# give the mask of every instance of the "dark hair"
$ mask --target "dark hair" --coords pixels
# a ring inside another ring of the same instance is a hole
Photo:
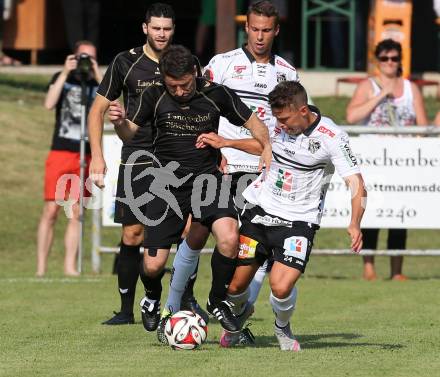
[[[249,20],[249,16],[253,13],[253,14],[262,15],[268,17],[275,17],[275,25],[276,27],[279,23],[279,14],[277,9],[274,4],[270,1],[266,0],[261,0],[263,1],[259,1],[252,4],[248,7],[247,16],[247,20]]]
[[[173,9],[170,5],[162,3],[153,3],[147,10],[145,17],[145,23],[147,24],[151,21],[151,17],[158,17],[171,18],[174,25],[175,21],[175,14]]]
[[[307,104],[308,100],[307,94],[305,89],[299,82],[293,81],[283,81],[277,85],[269,94],[269,103],[272,108],[277,108],[279,109],[293,105],[295,109]]]
[[[396,50],[400,58],[402,55],[402,48],[400,43],[394,40],[390,39],[387,39],[383,40],[377,44],[375,49],[375,53],[376,59],[383,51],[387,52],[392,50]]]
[[[88,40],[80,40],[75,43],[73,51],[75,55],[76,54],[80,46],[86,45],[87,46],[91,46],[95,48],[96,50],[96,47],[94,43]]]
[[[181,45],[170,45],[163,53],[160,59],[159,64],[159,69],[163,77],[165,76],[169,76],[177,80],[187,74],[193,74],[194,72],[195,61],[193,56],[190,50],[185,47]]]
[[[399,58],[402,58],[402,48],[400,43],[392,39],[387,39],[383,40],[377,44],[375,50],[375,55],[377,59],[381,53],[384,52],[388,52],[393,50],[397,51]],[[397,76],[401,76],[402,72],[402,66],[400,63],[398,68],[397,75]]]

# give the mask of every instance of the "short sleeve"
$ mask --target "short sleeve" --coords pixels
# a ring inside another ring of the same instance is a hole
[[[335,135],[329,143],[330,158],[337,172],[342,178],[359,173],[360,173],[359,165],[355,156],[351,149],[348,136],[346,132],[342,132],[336,135]]]
[[[204,73],[203,75],[207,80],[212,81],[219,84],[222,84],[223,78],[223,74],[224,64],[222,64],[222,59],[221,55],[217,55],[212,58],[208,64],[204,69]]]
[[[296,70],[294,69],[290,70],[289,70],[287,77],[287,80],[290,81],[294,81],[298,82],[300,81],[299,76]]]
[[[118,99],[122,93],[125,76],[126,73],[124,71],[121,62],[121,53],[116,56],[106,71],[97,91],[97,93],[111,101]]]
[[[237,126],[242,126],[248,121],[252,114],[252,111],[241,100],[232,90],[225,86],[219,86],[217,90],[218,94],[216,101],[221,111],[221,115],[228,119],[229,122]]]
[[[49,82],[49,83],[46,90],[48,90],[51,85],[53,85],[59,76],[61,72],[58,72],[54,74]]]

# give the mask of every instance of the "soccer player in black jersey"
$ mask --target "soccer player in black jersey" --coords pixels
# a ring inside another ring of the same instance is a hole
[[[147,212],[148,217],[144,243],[144,275],[149,281],[142,311],[144,326],[151,331],[155,330],[159,323],[161,286],[160,282],[169,253],[170,245],[178,241],[190,212],[196,220],[212,231],[217,243],[212,258],[212,285],[208,301],[208,311],[218,319],[223,327],[229,331],[239,331],[238,324],[226,299],[226,290],[234,272],[238,247],[238,238],[236,213],[231,196],[217,167],[219,152],[203,142],[206,135],[218,130],[219,117],[224,116],[234,125],[247,127],[254,136],[242,148],[248,152],[261,154],[261,166],[270,164],[271,150],[267,128],[238,97],[235,93],[226,87],[210,82],[203,78],[197,78],[192,54],[183,46],[171,46],[162,55],[159,65],[163,79],[162,83],[147,88],[142,95],[138,109],[128,119],[120,119],[121,113],[109,111],[110,119],[114,122],[118,135],[124,140],[128,140],[147,124],[151,124],[155,137],[153,145],[155,160],[149,172],[152,177],[150,192],[154,198],[149,202]]]
[[[106,166],[103,157],[101,145],[104,116],[111,103],[119,98],[123,94],[124,106],[128,115],[132,114],[137,107],[138,99],[144,89],[158,82],[161,78],[158,66],[158,61],[164,49],[170,45],[173,36],[175,16],[172,8],[168,5],[160,3],[153,3],[147,11],[145,21],[142,26],[146,37],[146,43],[141,46],[119,53],[110,65],[99,88],[97,97],[91,109],[89,117],[89,131],[92,154],[90,169],[91,178],[101,189],[104,185],[103,178],[106,172]],[[124,174],[127,168],[127,160],[132,153],[138,151],[151,151],[152,137],[149,127],[144,127],[137,132],[133,139],[123,145],[118,179],[117,198],[123,199],[116,201],[115,212],[115,222],[122,224],[122,237],[117,269],[118,277],[118,285],[121,301],[121,310],[103,324],[114,325],[134,323],[133,307],[141,257],[139,252],[144,233],[143,226],[130,207],[130,203],[126,203],[122,200],[127,196],[124,189]],[[147,178],[134,181],[132,178],[136,176],[151,165],[151,158],[142,153],[131,168],[130,183],[134,199],[143,194],[147,189],[148,182]],[[197,304],[190,293],[185,296],[193,306]],[[144,212],[144,207],[139,209]]]

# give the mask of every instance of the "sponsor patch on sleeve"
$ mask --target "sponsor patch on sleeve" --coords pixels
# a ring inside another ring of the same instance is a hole
[[[332,138],[335,136],[335,133],[327,128],[321,125],[320,127],[319,125],[318,132],[320,132],[327,135]]]
[[[209,69],[206,69],[203,75],[207,80],[212,81],[214,80],[214,74],[212,70],[208,68]]]
[[[348,141],[341,143],[339,146],[347,162],[350,167],[353,167],[358,165],[357,160],[353,153],[351,149]]]

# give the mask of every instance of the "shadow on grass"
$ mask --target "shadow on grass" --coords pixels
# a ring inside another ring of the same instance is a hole
[[[327,334],[299,335],[296,337],[301,345],[301,349],[317,349],[328,348],[351,347],[375,347],[384,350],[395,350],[403,348],[404,346],[400,344],[377,343],[363,342],[347,342],[350,340],[360,339],[364,336],[360,334],[346,333],[331,333]],[[278,348],[279,346],[275,336],[256,336],[256,348]],[[337,341],[329,341],[327,340],[332,338],[342,339]]]

